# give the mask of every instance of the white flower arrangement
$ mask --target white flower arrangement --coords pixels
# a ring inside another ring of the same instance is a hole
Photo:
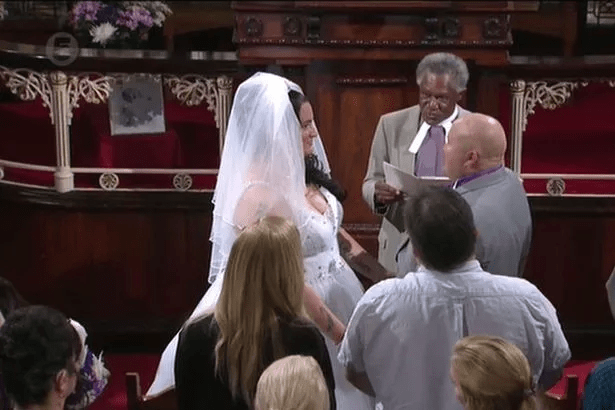
[[[89,32],[92,37],[92,42],[100,44],[104,47],[107,43],[113,36],[118,29],[110,23],[103,23],[99,25],[91,27]]]
[[[154,26],[161,27],[166,19],[172,12],[171,8],[163,1],[124,1],[118,2],[82,1],[76,3],[71,10],[71,24],[77,33],[88,37],[93,45],[105,47],[111,45],[123,47],[136,45],[147,38],[149,30]]]

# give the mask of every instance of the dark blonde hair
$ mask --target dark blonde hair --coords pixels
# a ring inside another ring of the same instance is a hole
[[[274,362],[264,371],[258,382],[255,399],[255,409],[260,410],[330,410],[329,394],[322,370],[316,360],[310,356],[293,355],[285,357]]]
[[[254,396],[258,379],[265,367],[263,359],[266,343],[271,343],[274,360],[284,356],[284,349],[279,338],[279,320],[291,320],[304,315],[303,300],[304,277],[302,249],[298,230],[292,222],[281,217],[267,216],[256,223],[245,228],[239,235],[230,252],[220,297],[213,313],[220,330],[215,350],[216,362],[216,372],[227,379],[230,391],[235,398],[241,397],[250,404]]]
[[[470,336],[460,340],[455,344],[451,361],[451,370],[460,386],[461,399],[466,410],[535,410],[536,406],[534,394],[532,388],[532,377],[528,361],[522,351],[514,345],[501,338],[492,336]]]

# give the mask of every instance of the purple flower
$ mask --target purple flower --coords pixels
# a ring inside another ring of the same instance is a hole
[[[98,23],[108,23],[115,24],[120,12],[116,6],[110,5],[106,5],[98,12],[98,19],[99,19]]]
[[[138,20],[137,22],[129,11],[121,11],[117,20],[116,23],[119,26],[123,26],[128,28],[131,30],[135,30],[138,26]]]
[[[140,25],[145,28],[151,28],[154,22],[152,17],[150,13],[146,9],[138,7],[134,7],[126,11],[122,11],[119,13],[119,17],[116,23],[119,26],[124,26],[132,30],[136,30]]]
[[[77,3],[73,8],[72,13],[72,17],[71,21],[74,26],[81,20],[93,22],[96,20],[97,13],[102,7],[102,3],[98,1],[83,1]]]
[[[108,370],[106,369],[102,360],[102,354],[98,358],[86,347],[86,359],[82,367],[79,372],[77,385],[75,390],[67,399],[65,405],[66,409],[73,410],[85,409],[88,406],[100,396],[107,385],[110,374]]]

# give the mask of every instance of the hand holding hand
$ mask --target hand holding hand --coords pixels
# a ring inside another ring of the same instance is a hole
[[[401,191],[396,189],[382,181],[377,181],[375,185],[375,198],[378,203],[386,205],[396,202],[404,200],[404,195]]]

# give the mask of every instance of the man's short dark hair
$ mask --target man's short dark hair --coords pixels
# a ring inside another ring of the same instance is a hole
[[[412,245],[419,253],[423,264],[428,268],[443,272],[448,272],[465,262],[474,254],[476,241],[475,228],[472,211],[468,203],[457,192],[450,188],[438,187],[427,187],[406,203],[404,211],[406,228],[409,234]]]
[[[65,368],[71,375],[78,371],[76,362],[80,354],[81,348],[80,338],[65,315],[54,309],[44,306],[30,306],[15,310],[6,318],[6,322],[0,329],[0,371],[8,396],[14,400],[20,407],[43,404],[51,391],[56,375]]]

